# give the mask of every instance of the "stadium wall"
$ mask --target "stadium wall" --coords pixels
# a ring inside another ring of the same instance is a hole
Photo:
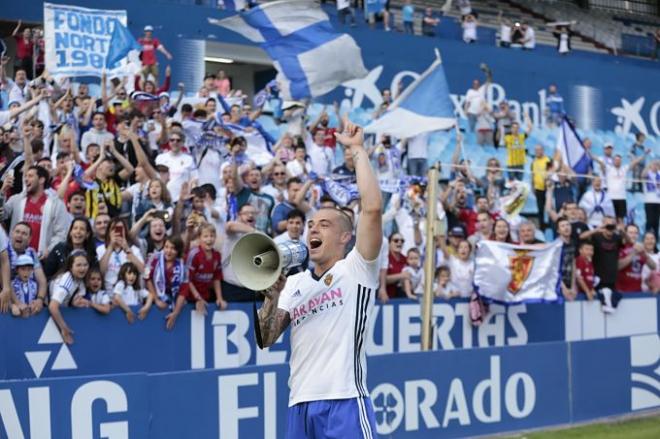
[[[369,357],[369,384],[379,433],[385,438],[463,437],[565,424],[660,407],[659,376],[656,369],[660,355],[660,338],[655,334],[575,342],[550,342],[520,346],[382,355]],[[288,368],[284,365],[155,374],[132,374],[7,381],[0,383],[0,437],[43,439],[66,437],[76,439],[98,437],[117,439],[132,437],[163,439],[189,437],[232,439],[237,438],[283,438],[286,425]]]
[[[370,107],[379,101],[378,88],[394,88],[399,79],[409,80],[431,64],[436,46],[440,49],[455,103],[461,104],[463,95],[470,86],[472,79],[483,76],[479,71],[480,62],[486,62],[494,72],[495,85],[491,92],[491,100],[496,103],[503,99],[511,100],[515,110],[528,110],[538,127],[543,125],[541,112],[545,101],[545,90],[550,83],[557,83],[570,115],[576,118],[580,128],[613,131],[619,134],[640,131],[660,136],[660,90],[657,86],[658,66],[655,62],[575,51],[568,56],[559,56],[553,47],[540,46],[532,52],[496,48],[490,38],[469,46],[454,38],[455,24],[444,19],[438,39],[368,30],[365,26],[343,29],[355,37],[362,49],[365,63],[370,72],[368,77],[349,86],[339,88],[322,99],[328,102],[339,100],[352,107]],[[211,8],[162,3],[146,0],[138,3],[127,0],[113,0],[112,8],[128,10],[129,27],[136,37],[140,35],[146,24],[154,25],[156,35],[173,53],[174,81],[185,80],[190,90],[196,90],[204,70],[201,47],[206,40],[251,45],[247,40],[232,32],[208,23],[207,17],[221,18],[229,14]],[[43,3],[32,0],[12,2],[2,7],[4,19],[37,22],[43,21]],[[108,7],[101,2],[85,1],[67,1],[66,3],[90,7]],[[336,12],[329,6],[328,10],[334,20]],[[192,38],[198,43],[185,43]],[[463,116],[458,104],[459,115]]]
[[[65,346],[54,322],[46,312],[27,320],[0,315],[0,333],[12,335],[0,339],[0,379],[24,379],[141,372],[156,373],[214,368],[223,369],[255,365],[259,366],[287,364],[290,351],[288,331],[271,349],[259,350],[255,346],[251,305],[235,303],[228,310],[210,312],[205,318],[189,306],[179,317],[173,331],[165,331],[165,311],[153,309],[146,320],[129,325],[121,312],[115,311],[106,316],[79,310],[63,309],[63,316],[74,332],[75,344]],[[486,321],[476,329],[470,323],[468,303],[461,300],[437,301],[433,308],[435,323],[433,343],[435,349],[445,351],[471,348],[517,346],[553,342],[588,340],[655,333],[659,333],[660,299],[641,294],[625,298],[614,315],[602,314],[599,303],[583,301],[561,304],[524,304],[505,307],[493,304]],[[367,343],[367,355],[374,356],[420,351],[420,304],[405,300],[375,307]]]

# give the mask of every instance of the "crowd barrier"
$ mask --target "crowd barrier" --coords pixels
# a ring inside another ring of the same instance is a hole
[[[660,407],[660,384],[657,366],[660,359],[660,338],[654,334],[574,342],[559,341],[516,346],[379,355],[369,357],[369,388],[372,396],[378,431],[383,438],[425,438],[470,436],[564,424]],[[98,376],[4,381],[0,383],[0,437],[41,439],[62,438],[82,439],[102,437],[107,439],[142,438],[259,438],[272,439],[284,437],[286,427],[288,366],[283,365],[245,367],[223,370],[204,370],[152,374],[140,373]],[[120,352],[115,352],[124,361],[131,361]]]
[[[226,311],[218,311],[210,305],[208,316],[203,316],[189,307],[182,312],[173,331],[165,330],[165,312],[153,308],[145,320],[129,324],[118,308],[105,317],[91,310],[63,309],[63,315],[74,332],[74,345],[64,345],[55,324],[46,311],[29,319],[0,316],[0,379],[20,379],[141,372],[154,373],[206,369],[225,369],[254,365],[261,366],[286,364],[289,356],[288,331],[271,349],[257,350],[254,340],[251,304],[232,303]],[[625,296],[615,314],[603,315],[597,302],[578,301],[564,304],[523,304],[506,307],[493,304],[484,323],[475,329],[470,323],[468,304],[465,300],[437,301],[433,304],[434,326],[433,346],[435,350],[447,351],[463,348],[515,346],[551,342],[589,340],[660,332],[658,324],[660,299],[647,294],[634,294]],[[371,356],[420,351],[420,303],[403,300],[375,306],[367,339],[367,354]]]

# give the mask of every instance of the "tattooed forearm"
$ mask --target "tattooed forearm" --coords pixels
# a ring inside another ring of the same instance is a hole
[[[286,329],[290,323],[289,313],[277,307],[277,298],[272,299],[267,297],[264,301],[264,303],[258,314],[259,316],[259,322],[264,348],[272,345]]]

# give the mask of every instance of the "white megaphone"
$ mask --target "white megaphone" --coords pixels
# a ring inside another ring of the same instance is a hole
[[[308,249],[302,241],[288,241],[278,244],[265,234],[259,233],[249,233],[238,240],[231,253],[230,262],[237,279],[246,288],[256,291],[262,291],[271,287],[283,272],[285,275],[288,270],[304,264],[308,256]]]

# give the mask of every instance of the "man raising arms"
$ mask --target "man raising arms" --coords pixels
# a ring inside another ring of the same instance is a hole
[[[375,418],[366,387],[366,334],[378,287],[379,275],[378,257],[382,240],[381,197],[379,186],[363,144],[363,130],[346,119],[344,133],[336,135],[338,141],[350,150],[354,161],[361,206],[355,248],[346,255],[346,246],[351,241],[352,227],[350,218],[338,208],[321,208],[308,223],[308,238],[309,256],[315,268],[280,280],[265,293],[266,298],[259,314],[259,324],[264,346],[271,346],[287,328],[291,326],[290,390],[287,438],[361,437],[366,438],[376,437]]]

